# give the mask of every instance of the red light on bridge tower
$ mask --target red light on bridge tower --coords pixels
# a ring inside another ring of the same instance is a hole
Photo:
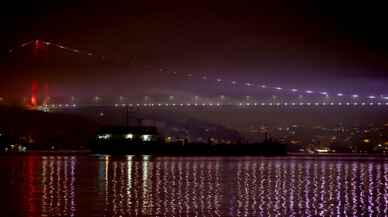
[[[32,81],[31,88],[31,96],[29,104],[30,102],[30,106],[35,107],[36,107],[38,103],[37,101],[37,97],[38,85],[37,81],[33,80],[35,81]]]
[[[39,40],[35,40],[34,44],[34,48],[37,49],[42,49],[44,46],[43,42]]]
[[[33,46],[33,51],[35,56],[37,56],[41,54],[43,50],[44,52],[46,49],[45,43],[43,41],[39,40],[35,40]]]

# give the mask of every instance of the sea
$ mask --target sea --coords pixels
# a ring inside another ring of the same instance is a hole
[[[260,157],[160,157],[149,155],[133,156],[129,155],[117,156],[69,153],[35,153],[31,154],[22,154],[0,155],[0,217],[71,216],[91,217],[96,216],[250,216],[388,216],[388,157],[348,156],[302,156]]]

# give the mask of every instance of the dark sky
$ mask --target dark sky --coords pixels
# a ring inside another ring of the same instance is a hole
[[[85,93],[82,87],[88,87],[92,90],[100,89],[107,90],[117,86],[117,92],[126,91],[127,85],[123,84],[140,74],[153,82],[160,82],[160,71],[146,72],[142,69],[146,66],[158,67],[200,75],[204,73],[214,76],[222,76],[232,79],[261,82],[288,87],[296,87],[335,90],[341,89],[355,91],[359,89],[367,94],[388,92],[386,86],[388,79],[388,34],[386,30],[388,17],[382,4],[372,3],[329,3],[325,1],[277,1],[227,2],[201,3],[197,1],[157,1],[103,1],[97,0],[87,1],[44,1],[18,2],[3,8],[0,52],[2,72],[1,91],[6,94],[12,89],[22,92],[25,85],[32,78],[48,81],[55,90],[67,89]],[[76,48],[90,50],[109,57],[111,62],[102,64],[91,61],[67,57],[50,50],[50,55],[55,56],[55,62],[50,59],[51,64],[35,66],[26,58],[7,57],[7,50],[19,43],[34,39],[39,39],[59,42]]]

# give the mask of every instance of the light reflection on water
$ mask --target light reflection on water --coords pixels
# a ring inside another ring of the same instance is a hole
[[[1,202],[1,216],[367,216],[388,216],[388,162],[380,160],[361,161],[332,159],[328,158],[319,160],[298,158],[194,158],[181,158],[165,157],[153,159],[149,156],[140,157],[128,156],[124,157],[94,156],[2,156],[0,160],[0,170],[2,177],[0,182]]]

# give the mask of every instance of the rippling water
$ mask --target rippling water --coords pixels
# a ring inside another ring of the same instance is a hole
[[[106,156],[4,156],[0,157],[0,170],[1,174],[0,187],[0,216],[367,216],[388,216],[388,162],[381,159],[358,161],[351,158],[343,159],[328,158],[320,159],[297,157],[265,158],[266,157],[248,158],[181,158],[165,157],[152,159],[147,156],[114,158]]]

